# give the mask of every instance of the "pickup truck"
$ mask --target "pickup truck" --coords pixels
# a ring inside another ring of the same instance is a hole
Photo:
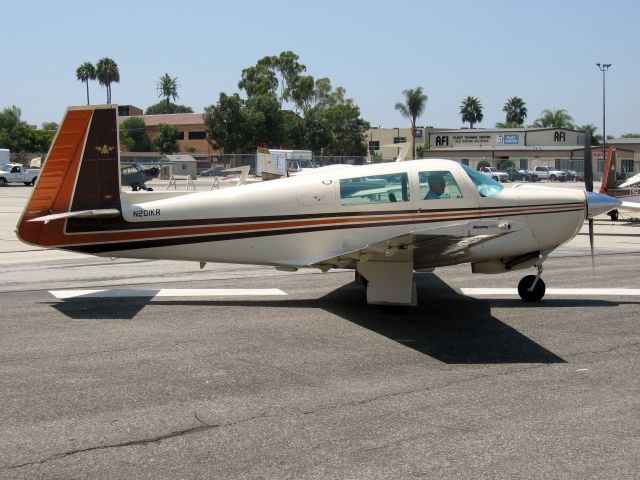
[[[545,166],[536,166],[534,171],[540,180],[544,180],[565,182],[567,180],[567,176],[566,172],[549,167]]]
[[[0,187],[4,187],[9,183],[23,183],[26,185],[34,185],[40,171],[37,169],[26,169],[22,164],[0,164]]]
[[[501,171],[494,167],[488,167],[484,166],[480,171],[484,174],[488,176],[497,181],[505,182],[509,180],[509,176],[505,171]]]

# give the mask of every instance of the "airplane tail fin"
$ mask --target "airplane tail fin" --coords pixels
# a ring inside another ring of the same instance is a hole
[[[608,147],[605,162],[600,192],[605,194],[609,190],[615,188],[616,180],[616,151],[615,147]]]
[[[271,154],[268,148],[264,147],[257,147],[257,163],[256,174],[261,176],[265,180],[269,180],[279,178],[284,175],[278,171],[278,167]]]
[[[117,121],[117,107],[112,105],[101,106],[69,107],[55,137],[29,201],[20,219],[17,230],[18,237],[28,244],[49,247],[69,244],[65,231],[65,222],[69,217],[98,216],[103,215],[112,216],[117,215],[121,208],[120,189],[119,147]]]

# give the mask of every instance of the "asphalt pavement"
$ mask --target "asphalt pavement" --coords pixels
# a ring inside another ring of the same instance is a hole
[[[418,275],[418,307],[387,311],[365,304],[365,290],[354,284],[352,271],[288,273],[265,267],[211,264],[201,270],[196,262],[114,260],[38,249],[19,243],[12,231],[31,188],[11,185],[0,192],[0,478],[139,478],[327,479],[406,478],[640,478],[640,297],[630,289],[640,289],[640,223],[627,219],[612,224],[606,216],[596,220],[596,254],[592,262],[585,228],[573,241],[558,249],[545,264],[546,288],[559,290],[537,304],[523,304],[516,294],[488,293],[472,296],[462,294],[463,288],[514,288],[524,272],[495,275],[472,275],[467,264]],[[237,292],[233,296],[205,295],[199,290],[185,296],[156,296],[163,289],[220,289]],[[50,292],[79,289],[85,292],[63,300]],[[584,288],[606,288],[609,293],[585,295]],[[142,297],[127,297],[127,291],[151,292]],[[272,297],[266,289],[278,289],[284,294]],[[265,289],[249,294],[237,289]]]

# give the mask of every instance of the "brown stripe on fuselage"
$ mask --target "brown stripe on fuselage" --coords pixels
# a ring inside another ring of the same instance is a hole
[[[390,211],[384,216],[375,216],[344,218],[312,219],[301,221],[249,223],[230,225],[220,225],[204,227],[128,231],[126,232],[108,232],[67,236],[67,248],[88,252],[103,252],[171,245],[188,244],[253,237],[272,236],[328,230],[335,230],[351,228],[384,227],[398,225],[430,223],[469,219],[502,218],[506,216],[535,215],[563,212],[582,211],[582,204],[556,204],[556,210],[530,211],[513,210],[509,213],[503,211],[480,215],[478,211],[454,214],[444,217],[440,214],[433,214],[419,217],[395,216]]]
[[[371,218],[352,219],[361,223],[346,222],[325,224],[319,222],[310,222],[304,227],[293,227],[303,222],[289,223],[289,228],[271,229],[252,229],[247,226],[233,230],[242,225],[229,226],[214,234],[208,233],[196,235],[192,228],[187,232],[181,228],[182,236],[167,236],[156,230],[156,237],[136,240],[129,234],[129,238],[111,243],[99,243],[79,245],[71,245],[64,248],[80,252],[94,254],[180,245],[184,245],[270,236],[275,236],[317,232],[323,231],[361,228],[384,227],[399,225],[422,224],[434,223],[464,219],[461,214],[447,218],[443,218],[435,215],[430,218],[423,218],[419,220],[411,219],[389,223],[382,223]],[[531,212],[526,215],[536,215],[563,212],[581,211],[583,206],[577,207],[553,211]],[[466,217],[472,219],[505,218],[503,213],[493,215]],[[521,212],[505,216],[521,216]],[[274,224],[262,224],[266,226],[274,226]],[[174,230],[173,235],[177,234],[179,230]],[[256,228],[259,225],[251,225]]]

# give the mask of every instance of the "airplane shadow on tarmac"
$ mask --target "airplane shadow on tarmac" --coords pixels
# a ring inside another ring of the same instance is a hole
[[[178,305],[199,306],[210,308],[217,306],[230,306],[260,308],[316,308],[325,310],[357,325],[445,363],[456,364],[547,363],[566,363],[563,359],[491,315],[491,307],[510,308],[589,308],[595,306],[618,306],[621,302],[566,299],[546,300],[537,304],[523,304],[520,299],[478,299],[462,295],[433,274],[416,275],[418,291],[418,306],[388,310],[366,304],[364,288],[351,282],[317,299],[241,300],[204,300],[186,299],[162,300],[147,298],[120,298],[107,301],[103,298],[77,298],[51,303],[52,307],[71,319],[82,320],[132,320],[146,306]]]

